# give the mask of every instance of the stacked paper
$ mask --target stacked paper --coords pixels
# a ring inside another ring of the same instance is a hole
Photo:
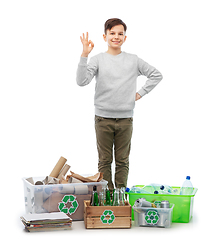
[[[20,217],[25,227],[28,231],[39,231],[58,230],[64,230],[71,229],[72,221],[72,219],[62,212],[54,212],[52,213],[32,214],[27,214]]]

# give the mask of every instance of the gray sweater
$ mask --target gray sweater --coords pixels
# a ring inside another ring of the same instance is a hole
[[[95,108],[95,115],[110,118],[126,118],[133,117],[133,110],[135,106],[135,101],[137,82],[137,76],[144,75],[148,78],[145,84],[138,92],[142,97],[149,92],[161,81],[162,77],[161,73],[156,69],[135,55],[124,52],[122,52],[118,55],[113,55],[106,53],[101,53],[91,58],[87,65],[87,58],[81,56],[77,71],[77,76],[76,81],[79,86],[84,86],[90,83],[95,75],[96,77],[96,81],[94,102]]]

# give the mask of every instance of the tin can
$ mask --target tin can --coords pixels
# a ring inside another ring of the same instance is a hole
[[[160,207],[163,208],[170,208],[170,206],[169,201],[168,201],[164,200],[166,201],[161,201]]]

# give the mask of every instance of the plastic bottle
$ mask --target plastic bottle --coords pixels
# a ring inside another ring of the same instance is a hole
[[[162,188],[162,190],[168,192],[168,194],[175,194],[173,195],[178,194],[179,194],[178,189],[175,189],[168,185],[162,185],[163,190]]]
[[[154,194],[177,194],[177,189],[174,189],[168,185],[154,184],[150,184],[150,188],[151,187]]]
[[[161,194],[162,193],[163,195],[163,191],[162,191],[164,188],[164,186],[160,184],[152,183],[148,186],[147,187],[149,187],[151,190],[152,194]],[[144,187],[145,189],[146,187],[146,186]]]
[[[159,194],[172,194],[173,192],[173,190],[170,186],[166,185],[161,185],[160,187]]]
[[[133,186],[133,187],[129,189],[130,188],[126,188],[125,191],[131,193],[140,193],[151,194],[151,193],[139,187],[137,187]]]
[[[167,190],[165,186],[167,185],[157,184],[152,183],[151,185],[153,189],[153,193],[156,194],[169,194],[168,189]]]
[[[162,190],[168,193],[169,194],[173,193],[173,190],[170,186],[166,185],[162,185],[161,187],[161,191]]]
[[[191,195],[193,192],[193,186],[190,180],[190,176],[187,176],[186,179],[183,184],[180,191],[180,195]]]
[[[154,191],[157,190],[155,186],[156,185],[158,184],[151,184],[149,185],[145,185],[142,189],[150,193],[150,194],[154,194]]]

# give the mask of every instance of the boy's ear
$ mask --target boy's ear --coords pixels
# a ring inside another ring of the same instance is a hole
[[[126,40],[127,36],[124,37],[124,43]]]
[[[103,34],[104,41],[106,42],[107,40],[106,36],[107,35]]]

